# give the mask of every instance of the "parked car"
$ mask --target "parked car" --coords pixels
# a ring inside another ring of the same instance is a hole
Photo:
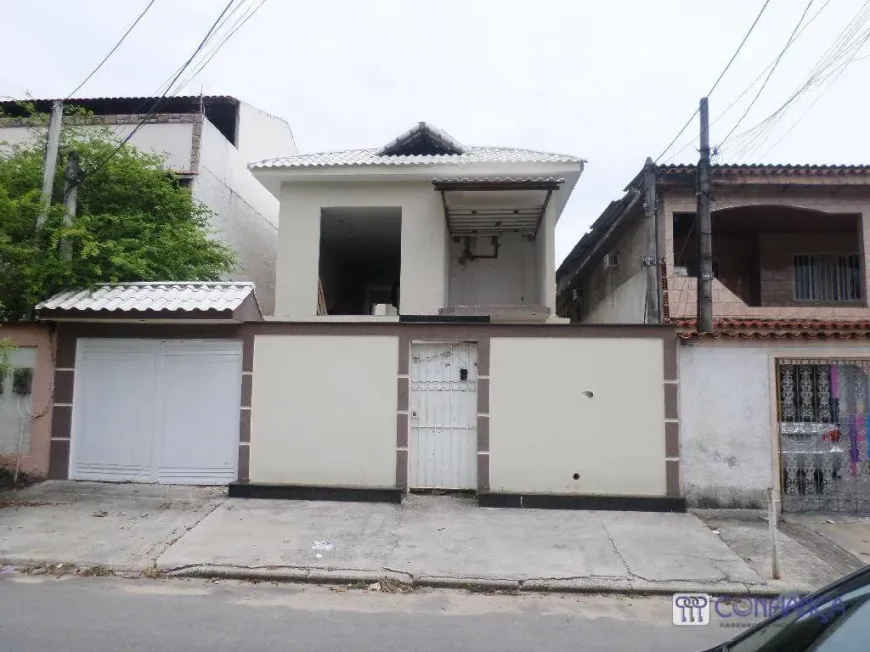
[[[866,652],[870,647],[870,564],[828,586],[802,600],[798,608],[786,610],[764,621],[728,642],[709,649],[705,652]]]

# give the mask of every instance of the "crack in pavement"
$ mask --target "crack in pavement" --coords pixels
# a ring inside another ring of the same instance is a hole
[[[183,526],[171,534],[168,539],[163,542],[156,544],[145,555],[148,561],[155,565],[159,562],[160,557],[168,551],[173,545],[179,541],[222,505],[226,502],[227,497],[216,499],[215,504],[205,511],[205,513],[193,523],[187,526]],[[155,550],[159,551],[154,555]]]

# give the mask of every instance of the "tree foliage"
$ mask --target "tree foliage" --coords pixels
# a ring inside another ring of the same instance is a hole
[[[41,208],[41,193],[44,147],[44,129],[34,130],[35,139],[23,145],[0,144],[0,320],[20,320],[35,303],[65,289],[90,287],[102,282],[218,280],[236,265],[233,249],[211,238],[208,223],[211,212],[178,183],[178,178],[164,168],[164,158],[124,145],[113,155],[120,142],[109,129],[90,127],[64,127],[52,201],[44,228],[37,233],[36,224]],[[64,167],[69,151],[78,152],[84,176],[78,187],[77,215],[72,226],[64,226]],[[72,260],[62,260],[58,244],[66,238],[72,245]]]

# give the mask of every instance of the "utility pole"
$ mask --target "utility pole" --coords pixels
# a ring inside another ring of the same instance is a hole
[[[660,323],[661,319],[659,308],[659,284],[660,280],[659,263],[657,205],[655,164],[652,159],[648,157],[645,162],[643,187],[644,193],[643,207],[645,219],[646,241],[646,254],[643,261],[646,271],[646,298],[645,323],[650,324]]]
[[[54,102],[50,118],[46,150],[44,162],[44,169],[42,191],[42,209],[37,218],[36,226],[37,232],[41,230],[45,223],[51,202],[52,192],[59,148],[63,111],[63,102],[58,100]]]
[[[65,206],[64,223],[66,227],[72,226],[76,215],[77,201],[77,191],[79,182],[80,172],[79,156],[77,152],[71,151],[68,156],[67,164],[65,174],[65,179],[64,202]],[[71,243],[66,239],[62,239],[60,245],[61,258],[67,261],[71,260],[72,254]]]
[[[700,157],[697,169],[697,221],[698,231],[697,328],[698,332],[713,332],[713,278],[711,224],[711,184],[708,97],[700,99]]]

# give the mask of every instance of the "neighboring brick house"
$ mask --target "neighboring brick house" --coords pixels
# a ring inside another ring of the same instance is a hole
[[[675,323],[680,329],[681,469],[684,494],[697,505],[761,506],[767,487],[781,491],[785,510],[865,508],[870,500],[867,435],[870,428],[868,389],[870,320],[868,246],[870,242],[870,166],[714,165],[712,227],[714,332],[697,333],[697,246],[695,166],[678,165],[647,168],[628,185],[625,196],[611,205],[567,257],[557,272],[559,314],[586,323]],[[644,211],[644,179],[654,178],[656,206]]]
[[[129,143],[142,150],[166,155],[166,167],[178,174],[182,182],[190,186],[194,196],[215,213],[210,224],[217,238],[235,248],[239,266],[226,280],[254,281],[264,313],[271,314],[274,304],[275,269],[277,252],[278,201],[256,180],[247,168],[249,162],[263,158],[276,151],[295,153],[296,147],[291,130],[286,121],[230,96],[181,96],[161,100],[158,109],[132,137]],[[110,127],[120,139],[127,136],[145,117],[159,98],[145,97],[72,99],[67,103],[88,111],[88,116],[65,116],[63,126],[94,127]],[[16,101],[0,101],[0,143],[18,144],[33,138],[36,124],[27,118],[28,110]],[[50,113],[53,100],[27,100],[40,113]]]

